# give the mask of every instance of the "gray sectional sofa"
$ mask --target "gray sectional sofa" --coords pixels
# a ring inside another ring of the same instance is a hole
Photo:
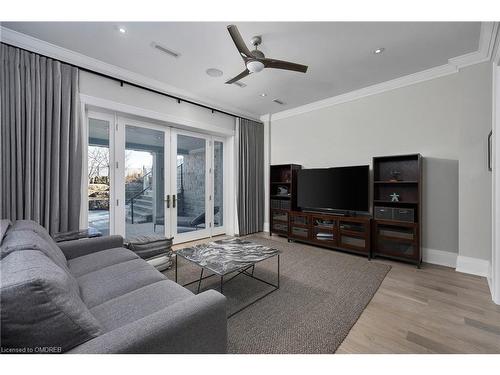
[[[18,220],[12,223],[3,219],[0,226],[1,254],[1,342],[2,352],[20,353],[53,352],[84,353],[226,353],[227,338],[226,298],[218,292],[211,290],[196,295],[169,279],[131,251],[122,247],[123,239],[119,236],[112,236],[55,243],[44,228],[34,222]]]

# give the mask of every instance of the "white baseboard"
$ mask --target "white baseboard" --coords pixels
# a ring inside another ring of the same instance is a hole
[[[269,232],[269,222],[264,222],[263,227],[263,231],[265,232]]]
[[[448,267],[455,268],[457,264],[457,258],[458,254],[456,253],[439,250],[426,248],[423,248],[423,260],[424,262]]]
[[[482,259],[463,256],[457,256],[457,262],[456,271],[466,273],[472,274],[489,278],[490,270],[490,261]]]

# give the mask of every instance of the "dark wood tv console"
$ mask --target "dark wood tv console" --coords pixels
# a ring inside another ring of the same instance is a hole
[[[372,205],[373,218],[369,216],[341,216],[329,213],[301,212],[297,207],[297,173],[302,167],[296,164],[274,165],[270,167],[270,235],[275,234],[286,237],[291,241],[298,241],[333,249],[346,251],[371,257],[383,257],[412,263],[419,267],[422,261],[421,236],[422,236],[422,156],[417,154],[373,157]]]
[[[370,260],[371,254],[371,217],[363,216],[357,216],[353,217],[324,213],[311,213],[307,212],[291,211],[289,214],[289,227],[288,240],[310,243],[315,245],[349,252],[367,256]]]

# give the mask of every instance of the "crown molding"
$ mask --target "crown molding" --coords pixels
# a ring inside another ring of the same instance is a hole
[[[208,106],[258,121],[259,115],[247,112],[240,109],[229,106],[222,107],[216,103],[179,88],[128,70],[62,47],[53,44],[19,32],[0,26],[0,41],[37,53],[87,69],[92,70],[150,88],[170,94]]]
[[[480,36],[477,51],[453,58],[449,59],[447,64],[387,81],[318,101],[272,114],[272,120],[277,120],[286,118],[359,99],[419,83],[442,77],[459,72],[461,68],[491,60],[495,45],[496,36],[498,31],[498,22],[482,22]],[[497,48],[497,55],[500,54]]]

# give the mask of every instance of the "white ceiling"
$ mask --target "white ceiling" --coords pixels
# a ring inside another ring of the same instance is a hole
[[[219,104],[257,115],[274,113],[445,64],[451,58],[478,50],[480,22],[414,22],[400,23],[378,22],[264,22],[236,23],[246,43],[255,35],[262,35],[263,41],[260,50],[270,57],[309,65],[307,74],[271,69],[244,78],[245,89],[223,83],[244,70],[244,65],[226,29],[228,22],[139,22],[133,23],[97,22],[3,22],[3,26],[168,84]],[[153,41],[182,54],[177,60],[151,47]],[[223,77],[213,78],[204,73],[208,67],[223,70]],[[375,55],[372,50],[381,47],[386,48],[383,54]],[[125,27],[127,31],[124,35],[116,30],[118,25]],[[279,105],[271,101],[276,97],[287,104]],[[261,97],[259,93],[266,93],[267,97]]]

